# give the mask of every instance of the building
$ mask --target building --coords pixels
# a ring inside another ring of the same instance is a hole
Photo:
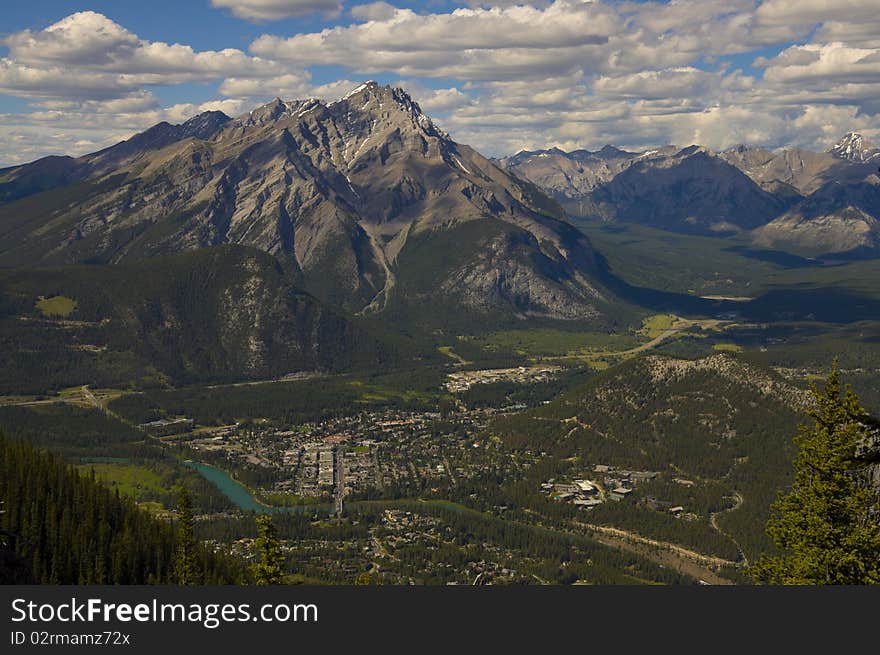
[[[656,478],[659,474],[658,472],[646,471],[629,471],[629,476],[633,482],[644,482],[652,480]]]
[[[609,497],[611,500],[620,501],[632,497],[633,490],[628,488],[622,487],[616,487],[609,493]]]
[[[335,479],[335,459],[334,452],[329,449],[327,450],[320,450],[318,454],[318,486],[333,486]]]
[[[173,419],[160,419],[152,422],[141,424],[137,427],[148,432],[154,436],[164,436],[192,431],[194,427],[194,420],[189,418],[177,418]]]
[[[573,502],[574,505],[580,506],[588,509],[602,504],[602,500],[592,498],[590,499],[575,499]]]

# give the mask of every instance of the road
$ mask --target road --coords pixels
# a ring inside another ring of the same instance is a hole
[[[83,385],[81,388],[81,392],[83,397],[89,403],[95,407],[103,411],[105,408],[100,404],[98,400],[91,391],[88,387],[88,385]]]
[[[685,326],[678,327],[674,327],[664,331],[663,333],[647,342],[637,347],[624,351],[605,353],[604,354],[611,356],[630,356],[652,349],[667,339],[673,336],[682,330]]]
[[[577,526],[591,532],[596,540],[606,545],[634,553],[693,577],[714,585],[733,585],[733,582],[717,574],[716,570],[721,567],[736,567],[737,563],[718,557],[705,555],[672,543],[651,539],[632,532],[608,526],[599,526],[575,521]]]
[[[741,546],[732,535],[722,529],[717,523],[717,516],[721,514],[734,511],[740,508],[744,500],[741,494],[734,492],[733,496],[735,503],[732,507],[726,509],[719,512],[715,512],[710,515],[710,523],[713,528],[734,543],[738,549],[744,565],[747,567],[749,564],[747,557]]]
[[[556,356],[542,357],[540,361],[581,360],[599,357],[628,357],[653,349],[666,340],[693,324],[688,323],[670,328],[651,340],[634,348],[622,351],[602,351],[591,354],[575,354]]]

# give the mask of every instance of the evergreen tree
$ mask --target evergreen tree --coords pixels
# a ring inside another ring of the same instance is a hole
[[[800,449],[794,462],[795,476],[791,492],[777,499],[767,526],[768,533],[782,552],[779,556],[764,556],[753,566],[752,575],[756,582],[774,584],[880,584],[880,494],[867,477],[868,467],[855,456],[865,438],[870,420],[849,385],[842,391],[836,363],[822,391],[813,385],[816,406],[807,412],[814,423],[811,427],[802,426],[794,441]]]
[[[186,488],[182,488],[180,492],[178,509],[179,515],[179,524],[174,566],[175,580],[178,585],[197,585],[201,583],[201,577],[199,573],[197,554],[197,543],[195,538],[193,513],[190,495]]]
[[[108,488],[90,473],[84,474],[69,466],[55,455],[37,449],[23,441],[6,439],[0,434],[0,497],[5,501],[0,512],[0,583],[105,584],[167,584],[177,580],[175,545],[181,542],[173,526],[138,507],[134,501]],[[198,579],[192,583],[233,584],[241,581],[241,562],[198,545],[190,548],[192,562],[197,562]],[[190,506],[188,525],[192,527]]]
[[[272,519],[268,514],[257,517],[258,535],[256,543],[259,559],[252,567],[252,571],[255,584],[260,585],[275,585],[284,584],[286,579],[282,566],[283,559],[276,528]]]

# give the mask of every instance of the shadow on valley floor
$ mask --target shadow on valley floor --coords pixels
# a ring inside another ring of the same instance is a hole
[[[872,248],[861,248],[842,253],[833,253],[821,254],[814,257],[804,257],[794,254],[776,250],[752,249],[742,245],[725,248],[724,251],[765,262],[771,263],[788,269],[807,268],[827,268],[843,266],[854,262],[875,260],[879,257],[877,250]]]
[[[657,312],[768,322],[781,321],[814,321],[843,324],[859,321],[880,319],[880,299],[861,296],[839,288],[779,289],[768,292],[748,302],[741,302],[703,298],[686,294],[664,291],[631,285],[614,274],[604,257],[598,254],[598,265],[597,278],[605,287],[620,299]]]
[[[739,245],[725,248],[724,251],[757,260],[778,265],[787,268],[806,268],[821,267],[827,265],[816,259],[807,258],[785,252],[773,250],[754,249]]]

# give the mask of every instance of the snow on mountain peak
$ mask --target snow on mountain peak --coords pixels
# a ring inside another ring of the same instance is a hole
[[[862,135],[855,132],[849,132],[828,151],[837,158],[850,161],[863,162],[870,161],[880,156],[880,150],[871,142]]]

